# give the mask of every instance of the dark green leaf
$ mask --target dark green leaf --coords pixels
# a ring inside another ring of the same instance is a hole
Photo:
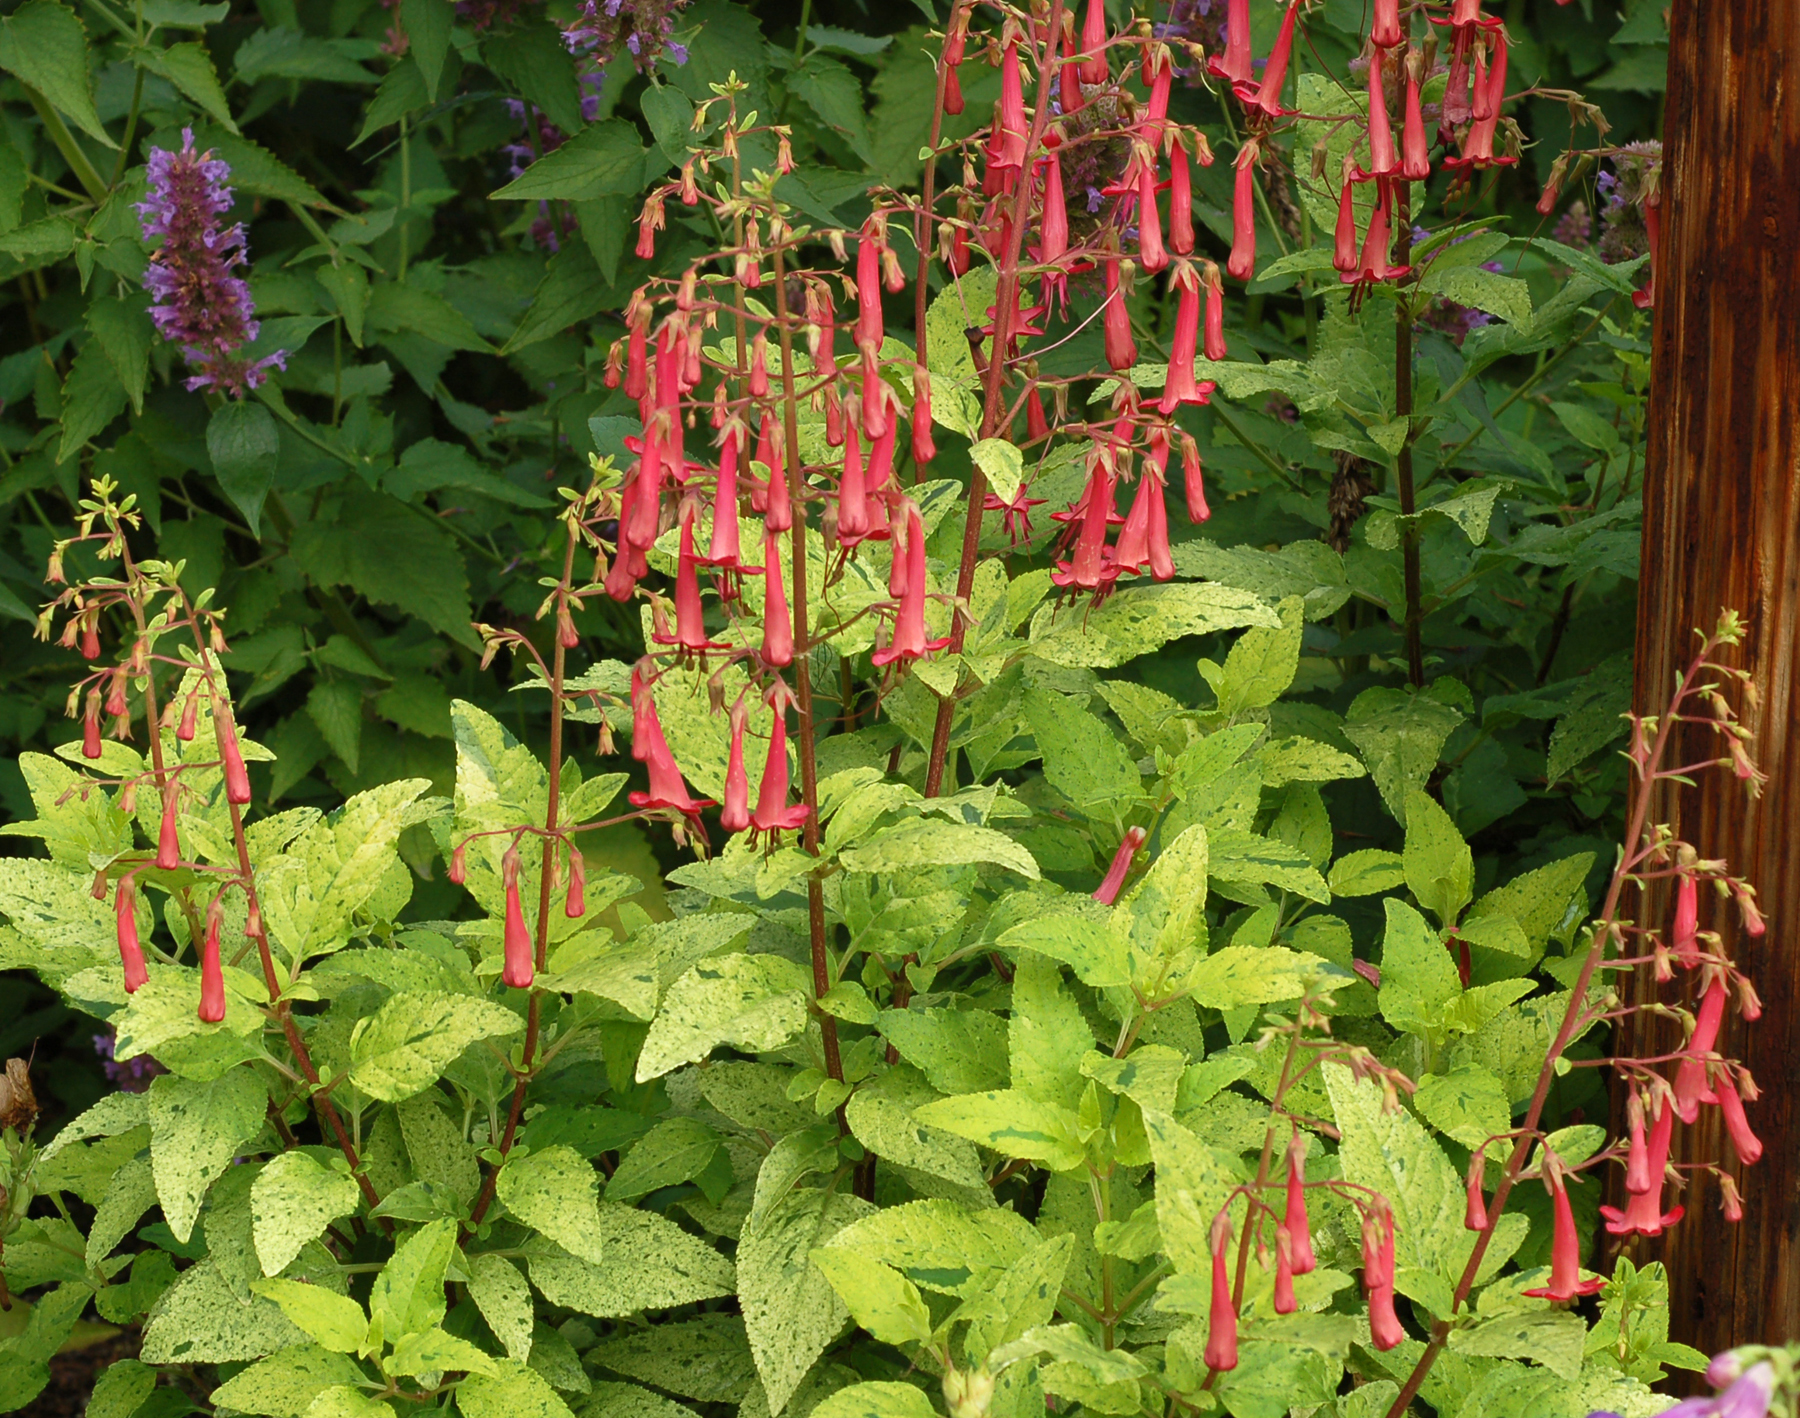
[[[816,51],[790,72],[788,82],[791,89],[827,127],[840,134],[865,163],[873,160],[865,118],[866,102],[861,85],[854,74],[840,62]]]
[[[104,298],[93,300],[86,313],[86,323],[113,366],[136,412],[142,413],[144,388],[148,375],[149,354],[154,337],[154,325],[146,310],[147,301],[142,295],[123,298]]]
[[[548,18],[534,15],[501,32],[490,32],[483,42],[483,60],[491,70],[512,84],[527,101],[543,111],[565,133],[576,134],[584,127],[574,63],[560,30]]]
[[[273,416],[263,404],[233,400],[215,411],[207,426],[207,450],[220,485],[243,514],[253,535],[259,535],[262,506],[274,482],[280,441]]]
[[[362,723],[362,691],[353,682],[344,680],[321,680],[315,683],[306,703],[307,712],[334,753],[342,760],[353,775],[358,772]]]
[[[408,39],[410,55],[415,62],[429,99],[436,103],[438,87],[449,46],[455,7],[447,0],[402,0],[401,19]]]
[[[95,109],[85,28],[75,14],[56,0],[30,0],[0,22],[0,69],[6,69],[39,93],[84,132],[111,150],[118,146],[107,133]]]
[[[517,178],[491,195],[498,200],[539,200],[566,199],[579,201],[610,195],[636,194],[646,181],[645,151],[632,127],[617,119],[589,125],[563,145],[531,165]]]
[[[136,47],[130,52],[133,63],[168,81],[234,135],[238,130],[209,53],[204,45],[198,42],[186,42],[161,50],[151,47]]]
[[[73,362],[62,390],[62,435],[58,453],[58,462],[67,461],[86,441],[102,431],[126,406],[127,391],[100,341],[94,338],[84,346]]]

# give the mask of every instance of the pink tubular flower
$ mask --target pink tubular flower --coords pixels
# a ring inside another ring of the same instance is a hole
[[[1168,266],[1168,255],[1164,244],[1157,198],[1158,186],[1154,161],[1146,160],[1140,164],[1138,177],[1139,261],[1145,271],[1155,273]]]
[[[1192,216],[1191,172],[1188,154],[1181,136],[1178,132],[1170,143],[1170,212],[1168,242],[1169,249],[1179,256],[1193,253],[1195,243]]]
[[[585,893],[586,883],[585,860],[578,846],[571,843],[568,853],[569,883],[565,898],[565,918],[578,919],[585,915]]]
[[[713,509],[713,519],[706,564],[734,569],[739,565],[741,550],[738,527],[738,486],[740,447],[743,426],[734,420],[727,425],[722,442]]]
[[[1285,1204],[1282,1226],[1289,1238],[1293,1253],[1294,1274],[1305,1275],[1318,1268],[1312,1243],[1304,1189],[1306,1140],[1305,1135],[1296,1131],[1290,1142],[1287,1155],[1288,1171],[1285,1189]]]
[[[1678,881],[1677,900],[1671,943],[1671,947],[1684,966],[1691,969],[1700,962],[1697,940],[1698,918],[1697,903],[1697,879],[1690,873],[1684,873]]]
[[[1165,418],[1183,404],[1203,405],[1207,403],[1214,386],[1211,381],[1197,382],[1195,366],[1201,320],[1200,281],[1198,274],[1190,264],[1182,262],[1171,282],[1180,293],[1164,392],[1158,406]]]
[[[1400,25],[1398,13],[1398,0],[1375,0],[1370,38],[1373,44],[1382,49],[1392,48],[1402,43],[1404,38]]]
[[[629,327],[627,364],[623,390],[631,399],[640,400],[646,396],[649,388],[648,376],[647,343],[648,313],[632,317]]]
[[[97,760],[102,754],[102,734],[100,720],[100,696],[97,690],[89,692],[83,720],[83,756],[90,760]]]
[[[1722,975],[1715,975],[1708,985],[1697,1013],[1695,1029],[1686,1047],[1674,1084],[1675,1112],[1683,1123],[1691,1125],[1696,1120],[1700,1104],[1714,1101],[1707,1079],[1706,1056],[1714,1051],[1723,1018],[1726,1001],[1725,983]]]
[[[837,515],[837,538],[845,547],[854,547],[868,536],[871,525],[864,480],[864,471],[858,434],[852,425],[846,431],[838,492]]]
[[[1370,57],[1368,68],[1368,139],[1370,150],[1370,164],[1365,176],[1388,177],[1398,169],[1382,74],[1383,69],[1382,54],[1378,51]]]
[[[1213,76],[1226,80],[1244,98],[1246,88],[1254,85],[1248,0],[1229,0],[1225,28],[1225,53],[1222,60],[1216,55],[1208,58],[1208,70]]]
[[[911,419],[912,455],[920,476],[937,455],[932,429],[931,395],[928,371],[921,365],[916,365],[914,371],[914,400]]]
[[[1256,143],[1252,142],[1241,148],[1237,159],[1233,201],[1233,242],[1226,269],[1234,279],[1246,281],[1253,275],[1256,257],[1256,228],[1254,202],[1254,170],[1258,155]]]
[[[855,341],[860,350],[878,352],[884,336],[880,276],[880,244],[875,234],[867,226],[859,237],[856,281],[858,300],[858,319],[855,332]]]
[[[1406,61],[1407,83],[1404,104],[1401,161],[1401,173],[1408,181],[1421,181],[1430,176],[1429,146],[1423,122],[1420,94],[1420,73],[1423,61],[1419,50],[1409,50]]]
[[[1088,0],[1081,36],[1083,56],[1080,66],[1080,77],[1083,84],[1092,86],[1106,83],[1110,73],[1105,47],[1107,38],[1104,0]]]
[[[1552,1195],[1554,1216],[1551,1277],[1547,1286],[1521,1292],[1526,1296],[1565,1302],[1580,1296],[1597,1293],[1605,1283],[1599,1276],[1583,1282],[1580,1277],[1581,1265],[1580,1242],[1566,1188],[1559,1170],[1554,1163],[1546,1163],[1550,1174],[1547,1180]]]
[[[1273,1288],[1273,1309],[1276,1314],[1290,1314],[1298,1308],[1293,1285],[1294,1272],[1291,1237],[1286,1225],[1278,1225],[1276,1229],[1276,1271]]]
[[[1202,464],[1197,444],[1191,437],[1184,434],[1182,443],[1184,484],[1188,512],[1191,522],[1198,524],[1210,519],[1210,510],[1205,495]]]
[[[1478,1149],[1472,1156],[1466,1179],[1465,1229],[1474,1232],[1486,1230],[1489,1224],[1483,1189],[1485,1165],[1485,1153]]]
[[[1060,154],[1053,150],[1044,161],[1044,179],[1041,201],[1041,231],[1038,257],[1041,264],[1053,267],[1061,263],[1068,250],[1068,216]]]
[[[1222,279],[1217,265],[1207,262],[1205,268],[1204,282],[1207,296],[1205,312],[1203,349],[1207,360],[1215,362],[1223,361],[1228,354],[1223,330],[1224,310],[1224,293]]]
[[[733,705],[729,715],[731,734],[727,773],[721,808],[721,827],[728,832],[740,832],[750,825],[747,775],[744,757],[744,737],[747,715],[745,704],[741,700]]]
[[[1398,1346],[1407,1336],[1395,1313],[1393,1285],[1389,1284],[1372,1289],[1368,1297],[1371,1341],[1374,1348],[1384,1352]]]
[[[128,994],[134,993],[148,981],[148,973],[140,942],[135,912],[136,891],[133,879],[127,875],[118,882],[116,904],[117,942],[122,964],[124,988]]]
[[[1129,872],[1136,855],[1147,839],[1147,831],[1140,827],[1134,826],[1126,830],[1103,882],[1093,894],[1094,899],[1105,905],[1111,905],[1115,902]]]
[[[764,530],[771,532],[785,532],[793,527],[791,495],[784,473],[782,434],[771,413],[764,414],[756,457],[770,472],[764,491]]]
[[[1334,235],[1333,267],[1347,278],[1353,278],[1359,265],[1358,238],[1354,208],[1355,185],[1350,170],[1351,162],[1346,160],[1346,169],[1340,192],[1338,212]]]
[[[711,800],[698,800],[692,797],[668,746],[655,707],[652,689],[641,667],[634,669],[631,686],[634,723],[633,756],[646,764],[649,781],[648,791],[633,791],[628,798],[634,806],[650,810],[671,809],[695,818],[704,807],[711,805]]]
[[[1391,266],[1389,254],[1392,193],[1388,180],[1378,180],[1378,201],[1371,215],[1357,271],[1340,276],[1343,283],[1376,282],[1401,278],[1408,274],[1411,268]]]
[[[1142,66],[1143,78],[1150,90],[1144,116],[1139,123],[1138,133],[1154,148],[1160,145],[1166,122],[1166,117],[1174,71],[1171,56],[1166,45],[1156,44],[1151,46]]]
[[[778,702],[775,707],[768,754],[759,791],[758,804],[750,819],[750,825],[756,832],[775,832],[800,828],[810,811],[805,805],[788,805],[789,772],[784,708]]]
[[[227,802],[241,806],[251,802],[251,789],[230,707],[221,694],[214,698],[214,727],[223,766]]]
[[[1115,252],[1109,252],[1103,257],[1105,286],[1104,339],[1106,359],[1111,369],[1122,372],[1131,368],[1137,361],[1137,351],[1130,329],[1129,317],[1120,283],[1120,256]]]
[[[1660,241],[1660,194],[1650,193],[1644,200],[1643,207],[1649,256],[1646,268],[1649,273],[1646,286],[1633,294],[1633,305],[1639,309],[1652,309],[1655,302],[1655,277]],[[1740,755],[1737,762],[1746,762]]]
[[[1363,1214],[1361,1232],[1361,1247],[1365,1289],[1372,1293],[1377,1290],[1392,1287],[1395,1276],[1395,1240],[1393,1216],[1386,1203],[1379,1201]]]
[[[1650,1168],[1648,1148],[1644,1123],[1642,1099],[1633,1091],[1627,1102],[1628,1142],[1625,1186],[1627,1191],[1634,1195],[1646,1193],[1660,1184],[1660,1178],[1653,1178]]]
[[[160,825],[158,850],[154,863],[157,868],[164,870],[173,870],[179,865],[181,858],[177,822],[179,788],[172,782],[164,791],[163,812]]]
[[[1080,524],[1070,561],[1059,564],[1053,575],[1054,584],[1086,590],[1098,590],[1109,585],[1119,569],[1112,563],[1105,544],[1106,533],[1112,519],[1114,504],[1114,474],[1112,453],[1098,447],[1089,457],[1089,479],[1079,513]]]
[[[697,573],[698,560],[694,551],[693,526],[696,514],[692,502],[686,502],[682,515],[677,568],[676,601],[676,631],[672,642],[684,651],[698,654],[727,647],[708,640],[705,629]]]
[[[1740,1163],[1747,1167],[1755,1164],[1763,1153],[1763,1146],[1749,1126],[1738,1087],[1734,1081],[1726,1077],[1714,1089],[1719,1108]]]
[[[998,153],[991,165],[1002,172],[1015,173],[1022,169],[1025,163],[1028,124],[1024,106],[1022,70],[1017,39],[1007,43],[1001,66],[1001,94],[997,136],[999,142]]]
[[[1139,475],[1137,490],[1115,546],[1113,560],[1120,572],[1139,573],[1150,558],[1151,502],[1160,502],[1160,486],[1148,466]]]
[[[914,660],[949,646],[949,638],[929,639],[925,623],[925,604],[927,592],[925,533],[918,506],[908,500],[904,512],[904,549],[896,537],[894,556],[905,556],[905,584],[888,644],[874,651],[870,661],[877,667],[900,661]]]
[[[1608,1232],[1614,1235],[1639,1234],[1654,1237],[1680,1221],[1684,1213],[1684,1207],[1675,1206],[1666,1214],[1662,1211],[1661,1198],[1675,1115],[1674,1108],[1664,1099],[1660,1113],[1653,1119],[1648,1146],[1648,1170],[1653,1184],[1646,1192],[1639,1194],[1628,1193],[1627,1206],[1622,1210],[1608,1206],[1599,1208]]]
[[[533,944],[524,917],[520,893],[518,852],[516,846],[509,848],[502,861],[502,874],[505,891],[502,982],[511,988],[529,988],[534,978]]]
[[[202,1022],[217,1023],[223,1020],[226,1014],[226,1003],[219,936],[222,922],[222,907],[220,899],[215,897],[208,907],[201,956],[201,989],[197,1015]]]
[[[1250,107],[1272,117],[1279,117],[1291,112],[1282,106],[1281,96],[1292,47],[1296,16],[1302,0],[1290,0],[1275,41],[1265,65],[1261,84]]]
[[[765,664],[775,668],[783,668],[792,663],[794,651],[794,632],[779,555],[779,538],[773,531],[765,533],[764,544],[765,594],[762,644],[760,654]]]
[[[1227,1252],[1232,1237],[1229,1216],[1222,1212],[1212,1225],[1211,1243],[1211,1297],[1208,1338],[1204,1353],[1204,1362],[1212,1371],[1230,1371],[1238,1364],[1237,1312],[1233,1300],[1227,1266]]]

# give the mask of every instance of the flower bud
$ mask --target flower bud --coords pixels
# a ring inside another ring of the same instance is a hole
[[[1228,1214],[1222,1212],[1213,1224],[1211,1235],[1211,1296],[1208,1337],[1203,1360],[1212,1371],[1227,1371],[1234,1369],[1238,1362],[1238,1317],[1233,1300],[1226,1259],[1231,1237],[1231,1228]]]
[[[127,993],[134,993],[148,981],[148,974],[140,942],[135,911],[136,890],[134,880],[128,876],[119,881],[117,891],[117,941],[122,963],[124,987]]]
[[[202,1022],[217,1023],[225,1019],[226,1005],[219,936],[222,920],[222,906],[220,898],[215,897],[208,907],[201,960],[201,994],[197,1014]]]

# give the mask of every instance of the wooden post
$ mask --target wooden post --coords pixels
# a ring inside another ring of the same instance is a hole
[[[1727,949],[1754,980],[1766,1006],[1759,1024],[1730,1019],[1718,1047],[1748,1064],[1763,1094],[1749,1114],[1767,1147],[1759,1165],[1737,1171],[1746,1194],[1746,1219],[1733,1227],[1722,1220],[1718,1185],[1702,1177],[1683,1194],[1688,1218],[1640,1257],[1664,1259],[1671,1272],[1672,1335],[1710,1354],[1738,1343],[1800,1340],[1800,0],[1673,0],[1660,261],[1658,272],[1637,645],[1636,707],[1649,714],[1666,702],[1677,668],[1725,607],[1741,612],[1749,629],[1737,663],[1752,671],[1759,703],[1744,710],[1756,758],[1770,778],[1760,799],[1750,800],[1729,772],[1704,774],[1694,788],[1672,791],[1652,811],[1707,857],[1722,857],[1756,886],[1769,926],[1760,942],[1743,938],[1730,905],[1703,897],[1702,927],[1719,931]],[[1677,1128],[1677,1162],[1732,1157],[1715,1108],[1705,1108],[1695,1129]],[[1711,732],[1690,731],[1683,762],[1720,752]],[[1641,1026],[1639,1044],[1669,1043],[1666,1032]],[[1668,921],[1666,901],[1652,919]]]

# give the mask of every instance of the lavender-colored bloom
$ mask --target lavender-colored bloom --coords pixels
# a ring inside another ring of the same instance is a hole
[[[116,1038],[114,1032],[92,1035],[96,1054],[103,1060],[103,1069],[109,1081],[125,1092],[142,1093],[148,1089],[153,1078],[166,1072],[165,1068],[149,1055],[140,1055],[123,1062],[114,1061]]]
[[[1764,1360],[1750,1367],[1717,1398],[1716,1418],[1766,1418],[1772,1400],[1775,1384],[1775,1371],[1771,1364]]]
[[[637,69],[648,73],[658,58],[665,55],[676,65],[687,63],[687,48],[671,39],[675,15],[686,6],[689,0],[583,0],[577,15],[565,32],[565,41],[573,54],[589,59],[591,71],[602,72],[613,59],[626,52]]]
[[[145,241],[161,239],[143,279],[156,301],[150,312],[163,339],[179,344],[190,367],[197,371],[187,381],[187,389],[215,388],[236,397],[265,382],[269,366],[285,368],[285,350],[254,361],[241,354],[242,346],[255,339],[260,328],[247,284],[232,271],[247,264],[244,228],[240,222],[222,230],[219,220],[232,206],[228,164],[208,153],[195,152],[191,130],[183,130],[183,147],[177,151],[154,148],[148,157],[148,198],[138,206]]]

